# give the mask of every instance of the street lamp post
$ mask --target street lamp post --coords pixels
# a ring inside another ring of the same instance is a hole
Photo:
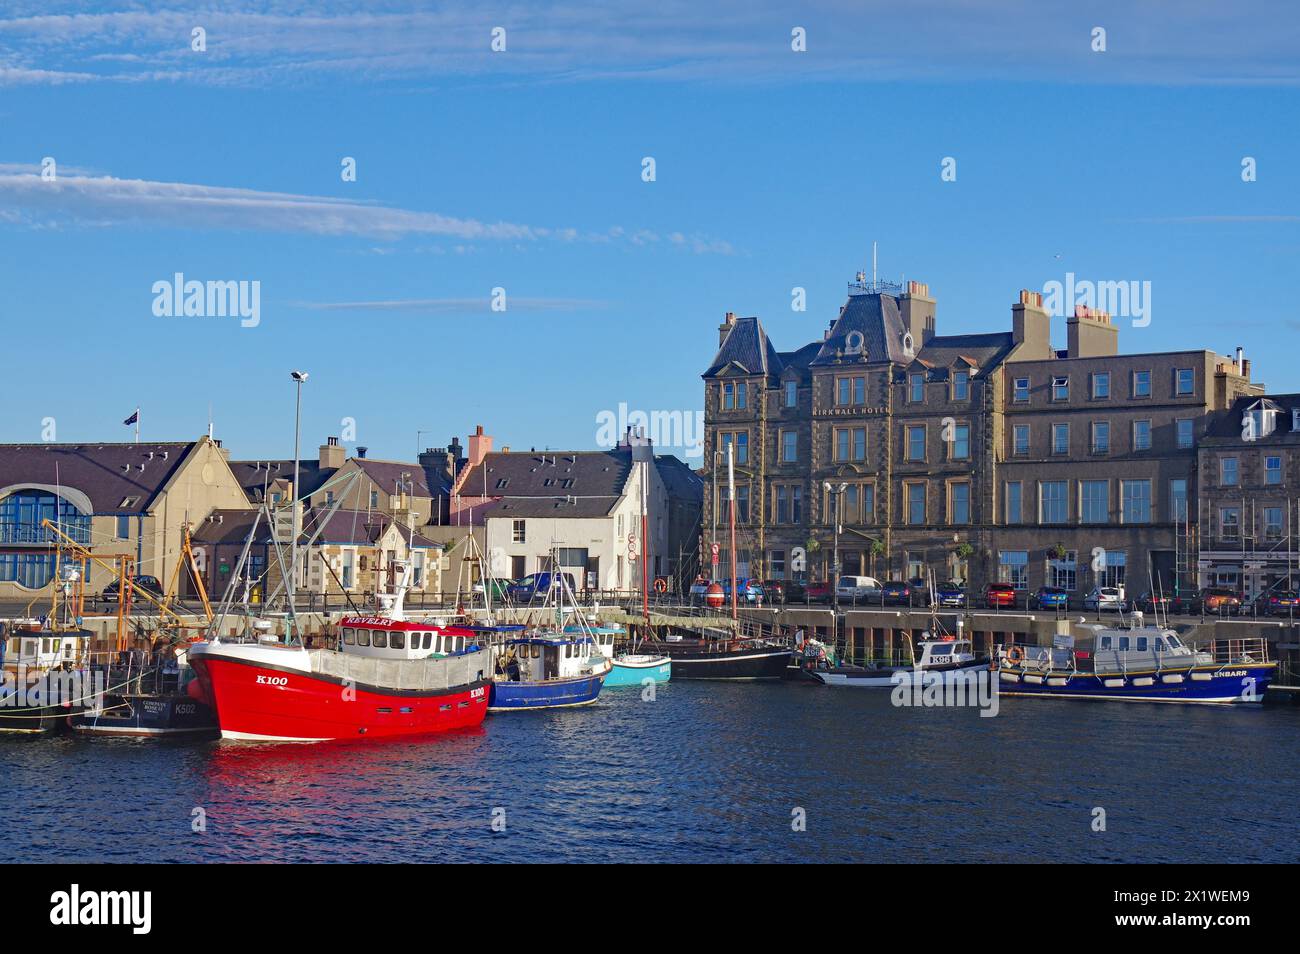
[[[293,488],[291,499],[292,512],[291,517],[291,564],[286,589],[291,608],[296,605],[296,585],[298,546],[301,533],[300,484],[300,433],[302,385],[308,380],[308,372],[295,370],[290,372],[296,386]]]
[[[833,610],[837,615],[839,611],[838,581],[840,574],[839,552],[838,548],[840,529],[840,506],[841,496],[847,488],[847,483],[841,483],[837,488],[829,482],[825,482],[824,486],[827,492],[831,495],[833,503],[832,509],[833,525],[833,548],[831,582],[832,590],[832,604]]]

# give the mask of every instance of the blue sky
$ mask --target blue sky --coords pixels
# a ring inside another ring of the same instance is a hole
[[[121,421],[139,404],[145,439],[187,439],[205,431],[208,414],[237,457],[288,456],[292,445],[292,367],[307,368],[303,440],[310,449],[351,418],[372,456],[401,457],[469,432],[478,424],[511,447],[591,448],[602,409],[696,410],[724,311],[760,315],[781,350],[818,338],[877,241],[881,277],[929,282],[941,333],[1007,330],[1017,290],[1077,277],[1152,283],[1150,326],[1120,325],[1122,351],[1243,347],[1272,391],[1300,391],[1292,348],[1300,321],[1290,281],[1300,249],[1299,15],[1283,3],[1213,5],[968,3],[775,5],[533,5],[484,9],[383,2],[359,16],[345,4],[223,4],[221,14],[179,5],[169,9],[18,1],[0,19],[0,313],[8,347],[0,441],[38,441],[50,416],[62,441],[129,440]],[[189,279],[260,281],[261,324],[247,329],[231,318],[155,317],[152,286],[179,271]],[[808,311],[791,311],[792,287],[807,288]],[[807,52],[789,49],[793,26],[807,30]],[[357,182],[341,181],[342,157],[357,159]],[[488,50],[496,25],[506,28],[506,52]],[[1242,157],[1257,160],[1257,182],[1242,182]],[[507,311],[489,311],[489,294],[505,287]],[[192,27],[206,29],[206,51],[190,49]],[[941,181],[943,158],[956,159],[957,181]],[[644,156],[655,157],[656,182],[641,181]],[[1090,49],[1095,26],[1106,29],[1106,52]],[[58,163],[54,182],[39,178],[45,156]]]

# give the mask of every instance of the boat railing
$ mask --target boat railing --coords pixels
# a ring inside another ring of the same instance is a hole
[[[1269,661],[1268,640],[1262,637],[1243,637],[1235,638],[1216,639],[1211,644],[1209,652],[1216,665],[1235,665],[1251,663],[1264,663]]]
[[[140,650],[98,651],[87,654],[85,665],[89,672],[103,675],[103,685],[106,692],[127,695],[150,695],[180,692],[184,676],[171,653],[151,653]]]

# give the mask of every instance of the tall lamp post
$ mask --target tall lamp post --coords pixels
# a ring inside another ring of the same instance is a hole
[[[833,551],[831,580],[832,592],[832,604],[833,610],[837,615],[839,611],[838,581],[840,570],[839,552],[838,548],[840,529],[840,501],[842,495],[847,488],[847,483],[840,483],[837,488],[828,481],[823,483],[825,490],[831,495],[833,503],[832,509],[833,525]]]
[[[308,380],[309,375],[306,371],[293,370],[290,375],[296,385],[296,397],[293,486],[291,498],[292,513],[291,518],[291,552],[290,577],[286,588],[291,608],[296,604],[296,585],[298,545],[301,532],[301,511],[299,503],[300,493],[300,433],[302,385]]]

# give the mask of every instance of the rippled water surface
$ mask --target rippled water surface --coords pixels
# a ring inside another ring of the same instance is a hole
[[[420,741],[300,745],[81,739],[0,739],[0,774],[6,788],[0,813],[0,861],[817,861],[1300,861],[1300,708],[1235,709],[1003,699],[998,717],[981,719],[973,709],[894,709],[888,691],[826,689],[807,685],[680,682],[660,687],[656,701],[642,702],[639,689],[607,690],[596,706],[580,710],[490,716],[481,730]],[[206,815],[206,833],[191,832],[196,807]],[[1105,832],[1091,830],[1096,807],[1105,809]],[[806,831],[791,830],[795,809],[806,812]],[[494,809],[504,809],[505,832],[492,831]]]

